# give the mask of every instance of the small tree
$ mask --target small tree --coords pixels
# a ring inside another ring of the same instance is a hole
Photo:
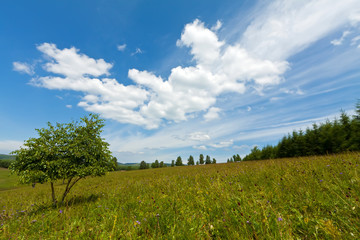
[[[155,160],[155,168],[159,168],[160,166],[159,161],[157,160]]]
[[[191,154],[188,160],[188,165],[194,165],[194,159],[192,155]]]
[[[214,158],[213,157],[212,164],[216,164],[216,159]]]
[[[175,160],[172,160],[171,165],[171,167],[174,167],[175,165]]]
[[[162,167],[167,166],[163,164],[165,163],[163,162],[162,160],[159,165],[160,168],[164,168]]]
[[[178,157],[177,157],[175,165],[178,166],[183,166],[182,160],[180,156]]]
[[[207,155],[206,158],[205,164],[211,164],[211,159],[209,155]]]
[[[67,180],[66,187],[62,195],[60,203],[62,203],[73,186],[80,180],[88,176],[99,176],[104,175],[106,171],[113,169],[115,162],[108,148],[109,144],[104,141],[100,136],[101,130],[104,125],[104,120],[99,118],[98,115],[91,114],[83,118],[78,122],[73,122],[65,124],[61,124],[57,123],[55,126],[48,122],[48,128],[36,129],[39,136],[38,138],[31,138],[24,142],[24,147],[11,153],[16,155],[16,159],[11,166],[11,172],[19,175],[20,183],[41,183],[50,182],[53,204],[56,205],[57,201],[55,194],[54,183],[58,180]]]
[[[139,169],[147,169],[147,163],[145,161],[141,161]]]
[[[204,155],[202,154],[200,154],[199,158],[199,162],[200,164],[204,164]]]

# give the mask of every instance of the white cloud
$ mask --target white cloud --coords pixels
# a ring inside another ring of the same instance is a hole
[[[232,145],[233,145],[233,140],[229,140],[231,141],[224,141],[214,144],[210,144],[209,146],[216,148],[223,148],[228,147]]]
[[[9,153],[18,149],[22,146],[23,146],[23,142],[22,141],[6,140],[2,140],[4,141],[0,141],[0,153],[9,154]]]
[[[358,8],[357,11],[355,11],[351,13],[349,18],[350,20],[350,22],[352,26],[356,26],[360,21],[360,11]]]
[[[241,42],[244,47],[252,54],[258,57],[273,60],[282,61],[293,55],[302,51],[311,44],[315,42],[350,22],[351,20],[349,16],[359,12],[360,6],[360,1],[356,0],[344,0],[340,1],[324,0],[302,1],[290,0],[278,0],[273,2],[263,11],[259,13],[257,18],[252,22],[243,35]]]
[[[342,44],[344,40],[351,32],[349,31],[344,31],[342,35],[339,39],[335,39],[331,41],[331,45],[332,43],[335,47],[336,46],[342,45]]]
[[[72,107],[72,105],[66,105],[66,109],[67,108],[71,109]]]
[[[207,150],[207,147],[203,145],[199,145],[201,146],[193,146],[194,149],[203,150]]]
[[[253,109],[249,106],[247,108],[248,113],[249,112]]]
[[[26,63],[17,62],[13,62],[13,70],[16,71],[20,72],[21,73],[25,73],[29,75],[33,75],[34,73],[34,69],[33,69],[34,67]]]
[[[213,107],[212,106],[204,116],[205,121],[210,121],[216,119],[220,118],[219,117],[219,112],[222,110],[219,108]]]
[[[131,53],[131,56],[133,56],[137,54],[142,54],[143,52],[140,48],[136,48],[135,52]]]
[[[357,43],[360,39],[360,35],[358,36],[357,36],[353,38],[352,37],[351,44],[352,46],[356,44],[357,44]]]
[[[284,88],[280,89],[281,91],[287,94],[296,95],[304,95],[304,92],[299,88],[295,89],[291,89]]]
[[[80,51],[73,47],[69,49],[66,48],[62,50],[58,49],[55,44],[45,43],[38,46],[37,49],[42,52],[48,57],[50,58],[50,61],[44,65],[44,69],[49,72],[62,75],[66,77],[77,78],[87,76],[91,76],[98,77],[102,75],[109,75],[109,70],[112,66],[112,64],[106,62],[102,59],[96,60],[78,52]]]
[[[304,49],[312,43],[350,22],[349,18],[350,14],[360,7],[360,2],[356,0],[346,0],[334,3],[325,0],[311,1],[310,2],[277,0],[273,2],[253,20],[240,40],[232,44],[220,39],[216,31],[222,26],[220,21],[211,29],[198,19],[190,23],[186,24],[180,38],[176,44],[180,47],[187,47],[193,58],[193,66],[179,66],[172,68],[169,77],[160,77],[149,71],[134,69],[128,70],[128,77],[135,83],[126,86],[114,79],[103,77],[109,74],[112,64],[106,62],[102,59],[93,59],[81,53],[75,48],[58,49],[54,44],[44,43],[37,47],[44,54],[48,61],[43,67],[50,75],[31,79],[33,85],[50,89],[58,89],[78,91],[84,94],[78,105],[88,111],[99,113],[104,117],[124,123],[136,124],[151,129],[157,128],[165,122],[178,122],[201,116],[207,121],[218,118],[221,109],[214,107],[219,96],[231,92],[241,94],[250,88],[260,91],[268,87],[279,84],[284,80],[283,75],[289,68],[288,58]],[[142,53],[142,49],[138,48],[132,55]],[[300,89],[293,94],[303,94]],[[59,74],[64,77],[54,75]]]
[[[194,132],[188,135],[188,137],[189,140],[201,141],[210,140],[211,138],[207,133],[201,132]]]
[[[219,20],[218,19],[216,23],[212,28],[211,26],[211,31],[215,32],[219,30],[222,26],[222,22]]]
[[[117,45],[117,50],[120,51],[124,51],[127,45],[125,44],[120,44],[122,45]]]

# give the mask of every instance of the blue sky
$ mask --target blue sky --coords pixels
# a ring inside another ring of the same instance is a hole
[[[0,2],[0,90],[0,153],[8,153],[19,148],[25,139],[36,136],[35,128],[45,127],[47,122],[67,122],[78,119],[91,112],[100,114],[106,121],[103,135],[119,162],[162,161],[169,162],[179,156],[186,160],[191,153],[197,159],[200,153],[207,154],[222,162],[234,154],[246,155],[252,147],[276,143],[286,134],[338,116],[341,109],[352,113],[360,92],[360,2],[356,0],[333,1],[329,0],[297,1],[282,0],[268,1],[147,1],[143,0],[135,1],[110,0],[104,1],[26,1],[15,0]]]

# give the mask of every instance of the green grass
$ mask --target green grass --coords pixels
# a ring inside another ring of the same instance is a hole
[[[247,162],[198,166],[192,166],[120,172],[113,172],[101,178],[88,178],[79,182],[68,196],[68,200],[64,206],[56,208],[51,207],[50,185],[38,185],[34,188],[29,187],[0,191],[0,236],[4,239],[176,239],[360,239],[360,186],[359,181],[360,153],[352,153],[331,156]],[[56,187],[58,192],[65,187],[59,183]]]
[[[9,170],[4,168],[0,168],[0,191],[13,188],[17,186],[18,180],[17,176],[11,175]]]

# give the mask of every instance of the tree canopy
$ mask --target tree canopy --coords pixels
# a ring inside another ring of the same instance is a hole
[[[97,115],[91,114],[80,119],[81,121],[62,124],[58,123],[54,126],[49,122],[47,128],[36,129],[39,137],[26,140],[23,147],[13,152],[17,157],[10,167],[12,173],[19,175],[20,183],[41,183],[50,182],[52,191],[52,200],[55,205],[57,201],[54,189],[54,183],[58,180],[67,180],[66,187],[61,199],[61,203],[74,185],[79,180],[88,176],[99,176],[104,175],[106,171],[112,170],[115,168],[113,159],[108,148],[109,144],[104,141],[100,135],[105,122]]]

